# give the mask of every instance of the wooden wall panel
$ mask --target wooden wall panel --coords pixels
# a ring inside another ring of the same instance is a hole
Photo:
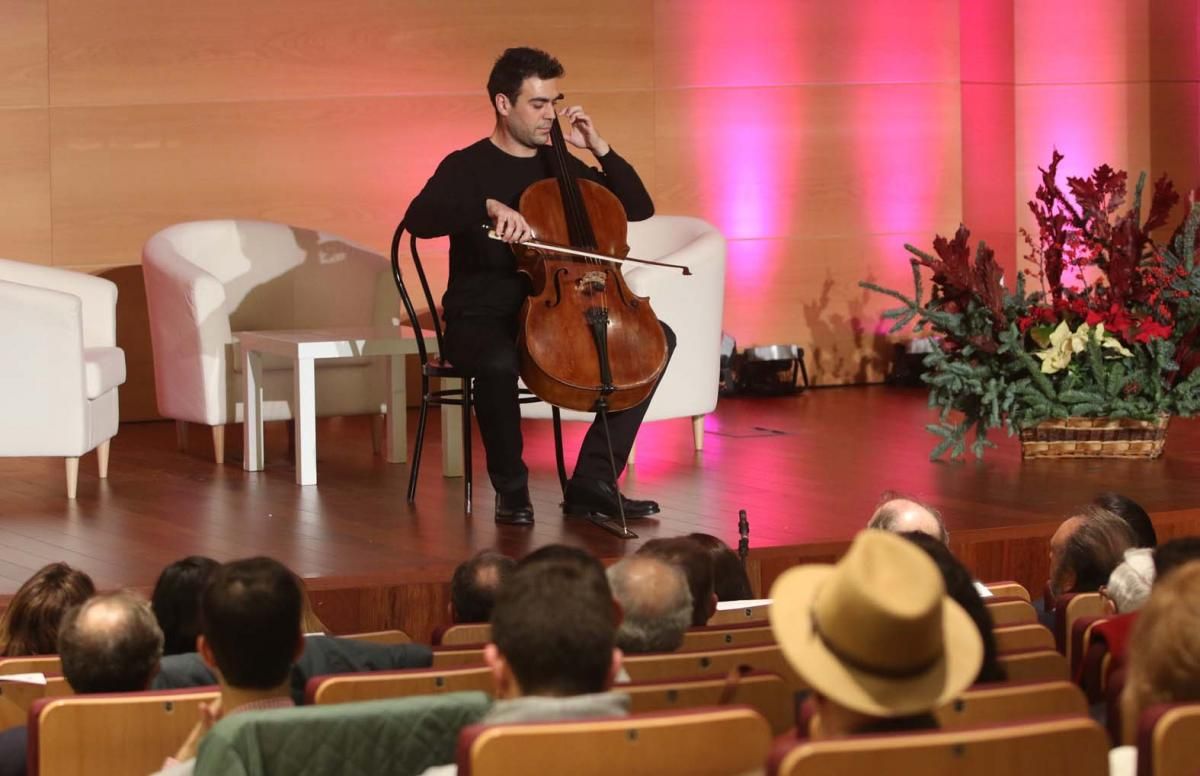
[[[1066,156],[1059,168],[1060,181],[1071,175],[1085,175],[1101,163],[1129,171],[1131,187],[1140,171],[1150,169],[1149,84],[1128,83],[1056,85],[1016,85],[1015,112],[1018,117],[1016,143],[1016,193],[1018,205],[1018,226],[1035,230],[1035,223],[1025,204],[1041,182],[1038,167],[1048,166],[1054,147]]]
[[[701,89],[658,92],[656,114],[658,191],[661,211],[695,214],[717,224],[729,238],[816,237],[903,232],[957,224],[962,212],[959,91],[956,84],[878,85],[765,89]]]
[[[473,96],[418,96],[386,98],[372,97],[269,102],[74,108],[55,110],[53,131],[56,262],[76,264],[137,263],[143,241],[161,227],[183,220],[222,217],[259,218],[321,228],[383,250],[405,208],[445,154],[487,135],[491,128],[491,111]],[[598,125],[628,159],[653,174],[653,139],[642,127],[654,110],[650,93],[576,94],[591,111]]]
[[[753,87],[810,84],[953,82],[958,80],[958,25],[956,0],[858,0],[837,10],[821,0],[658,0],[655,4],[655,75],[658,89],[705,86],[732,86]],[[729,107],[742,115],[758,106],[737,98]]]
[[[0,100],[0,106],[45,106],[47,102],[47,43],[46,0],[5,0],[0,5]]]
[[[0,109],[0,204],[0,257],[49,264],[51,256],[51,220],[49,178],[48,119],[47,110],[40,108],[24,109]]]
[[[1145,81],[1149,78],[1150,26],[1150,0],[1014,0],[1014,28],[1017,51],[1015,78],[1017,83],[1031,84],[1104,83]]]
[[[266,100],[401,94],[470,94],[486,105],[485,82],[493,60],[509,45],[540,45],[562,56],[575,89],[647,89],[652,84],[652,5],[641,0],[616,0],[601,4],[577,0],[549,4],[513,3],[508,0],[345,0],[335,3],[324,0],[209,0],[199,3],[146,3],[141,0],[50,0],[51,96],[56,105],[109,105],[227,100]]]
[[[899,339],[887,333],[890,326],[879,324],[881,312],[899,305],[895,300],[863,289],[857,283],[866,279],[911,294],[913,285],[908,253],[902,248],[906,241],[927,249],[934,237],[933,232],[889,235],[730,241],[729,246],[725,301],[725,324],[741,348],[751,344],[796,343],[805,347],[807,368],[815,384],[853,383],[883,380],[891,357],[892,343]]]

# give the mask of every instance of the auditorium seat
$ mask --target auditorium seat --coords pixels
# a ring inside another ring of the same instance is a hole
[[[1137,735],[1138,759],[1138,776],[1195,776],[1200,761],[1200,703],[1184,704],[1163,704],[1153,706],[1143,712],[1139,720]]]
[[[473,690],[491,693],[494,685],[491,669],[486,666],[450,669],[412,669],[318,676],[310,678],[305,686],[306,703],[321,705]]]
[[[388,645],[413,644],[413,639],[402,630],[392,629],[341,635],[338,638]]]
[[[61,662],[58,655],[39,655],[37,656],[20,656],[0,658],[0,674],[38,673],[47,674],[61,674]]]
[[[1001,581],[995,582],[982,583],[991,592],[994,597],[1018,598],[1028,601],[1032,600],[1029,592],[1024,586],[1017,582],[1013,581]]]
[[[629,655],[624,658],[623,666],[633,682],[654,681],[703,676],[726,676],[731,670],[762,671],[773,672],[783,677],[794,691],[803,690],[805,685],[785,658],[777,645],[757,646],[635,655]]]
[[[486,644],[491,641],[491,628],[489,623],[461,623],[438,628],[433,632],[432,644],[439,646],[465,646]]]
[[[1075,716],[1087,716],[1088,710],[1087,702],[1081,690],[1068,680],[1042,682],[1002,682],[977,685],[970,688],[959,698],[935,712],[942,729],[955,729],[1016,722],[1048,717]]]
[[[691,628],[685,632],[680,650],[706,649],[774,644],[776,640],[771,626],[759,623],[750,623],[733,626],[715,626],[711,625]]]
[[[998,663],[1005,669],[1008,680],[1016,682],[1024,682],[1070,680],[1066,659],[1054,649],[1033,649],[1002,653],[997,656]]]
[[[62,697],[72,695],[74,691],[62,676],[46,676],[44,684],[0,680],[0,730],[7,729],[27,724],[29,711],[35,700],[48,697]]]
[[[752,623],[767,623],[769,616],[769,603],[757,603],[748,606],[731,609],[721,609],[715,612],[707,622],[707,626],[723,626]]]
[[[130,693],[94,694],[35,700],[29,714],[28,776],[123,776],[136,773],[146,774],[158,771],[166,758],[176,752],[200,717],[200,705],[214,700],[220,695],[216,687]]]
[[[1053,633],[1047,628],[1036,623],[993,628],[993,632],[998,652],[1007,652],[1034,649],[1055,649],[1055,643]]]
[[[432,652],[432,668],[446,668],[479,666],[484,664],[482,645],[466,647],[433,647]]]
[[[994,597],[983,599],[985,606],[993,621],[994,627],[1001,627],[1034,623],[1038,622],[1036,611],[1030,602],[1017,597]]]
[[[614,691],[626,693],[631,697],[631,712],[638,713],[672,711],[710,706],[733,704],[751,707],[767,720],[773,734],[778,735],[795,727],[795,694],[787,682],[779,674],[757,671],[738,676],[732,683],[727,677],[701,677],[649,682],[637,682],[615,686]]]
[[[1072,659],[1070,637],[1073,622],[1081,617],[1108,615],[1103,599],[1098,593],[1067,593],[1055,601],[1055,637],[1057,646],[1071,664]]]
[[[747,774],[759,772],[770,748],[771,736],[767,721],[752,709],[736,706],[647,714],[609,719],[491,726],[473,725],[463,730],[458,743],[458,776],[527,776],[534,773],[580,776],[693,776],[699,774]]]
[[[959,776],[963,774],[977,774],[981,776],[1028,776],[1032,774],[1053,774],[1057,776],[1094,776],[1107,774],[1107,740],[1103,730],[1093,721],[1084,716],[955,730],[900,734],[853,736],[839,739],[803,741],[788,749],[777,748],[772,754],[768,772],[782,776],[803,776],[809,774],[836,774],[840,776],[879,776],[883,774],[920,774],[924,776]]]
[[[1082,686],[1084,669],[1084,663],[1087,653],[1088,646],[1092,641],[1096,626],[1110,619],[1111,615],[1091,615],[1077,618],[1072,622],[1068,640],[1069,647],[1068,652],[1069,670],[1073,681]]]

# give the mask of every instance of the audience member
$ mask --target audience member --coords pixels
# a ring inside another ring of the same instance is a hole
[[[628,714],[629,696],[609,691],[619,670],[622,654],[615,645],[616,627],[610,615],[611,592],[605,579],[578,555],[554,549],[538,557],[524,559],[500,587],[491,618],[493,642],[485,648],[485,660],[492,670],[497,701],[481,722],[487,724],[538,722],[620,716]],[[426,776],[456,773],[455,765],[427,769]]]
[[[489,621],[497,591],[503,581],[516,565],[515,561],[507,556],[491,550],[483,550],[462,563],[455,569],[450,586],[450,618],[453,623],[485,623]]]
[[[1052,593],[1056,599],[1067,593],[1095,592],[1108,580],[1109,576],[1123,558],[1124,552],[1135,545],[1135,537],[1132,530],[1126,522],[1108,510],[1089,505],[1062,523],[1050,540],[1050,585]]]
[[[88,574],[72,568],[65,563],[51,563],[41,568],[16,591],[0,619],[0,657],[52,654],[56,651],[60,623],[67,610],[82,603],[96,592],[94,585]]]
[[[1136,547],[1145,548],[1154,548],[1157,544],[1157,536],[1149,515],[1141,505],[1124,495],[1109,491],[1101,493],[1095,497],[1092,504],[1109,511],[1121,518],[1130,526],[1136,538]]]
[[[1189,562],[1160,579],[1138,617],[1132,636],[1126,680],[1121,699],[1121,716],[1124,746],[1110,751],[1110,773],[1114,776],[1132,776],[1137,773],[1136,732],[1142,711],[1155,704],[1200,701],[1200,562]]]
[[[1200,560],[1200,537],[1184,537],[1173,539],[1157,547],[1154,552],[1154,560],[1156,579],[1160,581],[1170,572],[1176,568],[1194,560]]]
[[[607,574],[613,596],[624,614],[616,635],[617,646],[626,654],[674,651],[682,645],[685,633],[691,622],[693,610],[691,595],[686,577],[676,565],[654,557],[637,555],[623,559],[607,569]]]
[[[783,653],[800,676],[813,688],[814,715],[808,733],[815,738],[835,738],[859,733],[930,729],[938,727],[932,711],[961,694],[977,677],[983,657],[983,646],[978,629],[963,608],[947,595],[938,567],[914,544],[885,531],[871,530],[860,532],[838,565],[811,564],[794,567],[783,574],[772,587],[771,625]]]
[[[998,652],[993,631],[994,623],[979,593],[971,575],[964,565],[952,554],[946,545],[928,534],[912,531],[900,535],[914,543],[928,554],[941,572],[947,595],[959,604],[972,620],[979,632],[983,646],[983,660],[975,682],[991,682],[1004,681],[1008,678],[1005,669],[998,661]]]
[[[302,633],[306,635],[321,635],[329,633],[329,629],[317,615],[307,588],[303,578],[293,572],[297,584],[301,592],[301,604],[302,608],[301,623]]]
[[[217,570],[202,597],[199,652],[205,662],[214,669],[221,688],[221,697],[208,708],[173,760],[168,762],[161,773],[179,776],[192,773],[198,741],[219,718],[241,711],[293,706],[289,684],[290,669],[306,647],[301,628],[303,608],[303,592],[296,576],[282,564],[269,558],[258,557],[225,564]]]
[[[189,556],[166,566],[159,575],[151,599],[152,609],[164,635],[164,654],[171,655],[196,651],[196,639],[200,631],[199,620],[200,598],[207,584],[220,564],[216,560],[202,556]]]
[[[711,556],[700,544],[686,537],[654,539],[647,542],[638,550],[637,554],[656,557],[676,565],[682,570],[687,578],[693,601],[692,626],[705,626],[716,609],[717,598],[714,591],[713,572],[713,564]]]
[[[1150,595],[1155,578],[1154,551],[1148,548],[1132,548],[1125,552],[1123,561],[1116,567],[1110,575],[1106,585],[1102,586],[1099,591],[1105,600],[1106,607],[1111,614],[1126,614],[1140,610]]]
[[[713,562],[714,580],[714,589],[718,602],[754,599],[752,587],[745,569],[738,555],[727,544],[717,537],[707,533],[690,533],[686,538],[696,541],[710,553]]]
[[[902,533],[915,531],[927,534],[947,545],[950,538],[939,512],[935,508],[912,497],[889,490],[881,494],[880,500],[866,527],[896,533]]]
[[[147,602],[128,593],[115,593],[93,597],[67,611],[60,625],[57,648],[62,664],[62,673],[75,694],[144,691],[158,666],[163,650],[163,635]],[[27,727],[19,726],[0,733],[0,776],[16,776],[27,772]]]

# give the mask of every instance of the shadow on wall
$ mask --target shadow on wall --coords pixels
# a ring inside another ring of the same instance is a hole
[[[875,322],[879,315],[872,310],[879,305],[870,292],[855,285],[857,293],[852,295],[839,291],[831,272],[827,271],[819,297],[802,305],[808,336],[807,351],[810,355],[809,371],[814,385],[882,382],[891,363],[891,342]],[[833,310],[833,298],[847,301],[843,310]],[[874,273],[869,273],[867,280],[874,280]]]

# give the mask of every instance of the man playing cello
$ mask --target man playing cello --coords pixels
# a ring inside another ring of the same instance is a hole
[[[614,192],[632,221],[651,217],[654,205],[636,171],[598,133],[590,117],[578,105],[560,111],[557,80],[564,72],[560,62],[543,51],[527,48],[506,49],[492,69],[487,88],[496,115],[492,135],[446,157],[408,209],[404,220],[408,230],[419,239],[450,235],[450,274],[443,304],[446,325],[444,358],[474,378],[474,406],[486,453],[488,473],[497,495],[495,514],[496,523],[529,524],[533,521],[521,431],[517,384],[519,364],[516,345],[519,313],[530,288],[526,277],[518,273],[516,258],[507,243],[525,241],[535,235],[516,207],[523,191],[531,184],[551,175],[546,159],[551,125],[561,115],[571,123],[567,143],[591,151],[602,167],[598,171],[569,156],[579,178],[593,180]],[[616,518],[623,503],[625,518],[647,517],[660,511],[656,502],[623,497],[614,481],[605,432],[597,417],[584,438],[572,478],[568,482],[562,511],[569,516]],[[609,416],[608,424],[617,476],[623,470],[650,399]],[[481,225],[490,220],[503,243],[490,239]],[[668,353],[675,347],[674,333],[664,324]]]

